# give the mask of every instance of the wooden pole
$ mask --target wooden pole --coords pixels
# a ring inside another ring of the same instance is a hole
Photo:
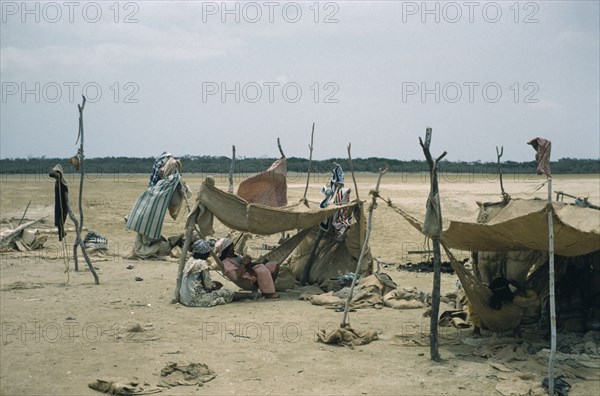
[[[76,242],[74,244],[73,248],[74,256],[77,252],[77,248],[80,247],[82,251],[83,255],[88,267],[94,278],[96,285],[99,285],[99,279],[97,274],[85,249],[83,241],[80,237],[80,225],[70,206],[68,195],[69,194],[65,194],[65,201],[64,203],[69,217],[73,222],[75,226],[75,230],[77,234]],[[57,188],[59,189],[59,197],[63,195],[60,192],[60,186],[63,182],[62,181],[62,176],[61,172],[50,171],[50,176],[56,179]],[[62,209],[62,203],[61,206]]]
[[[380,169],[377,183],[375,189],[372,193],[372,200],[368,210],[369,210],[367,229],[359,257],[350,289],[346,302],[342,320],[340,327],[345,327],[349,324],[348,315],[350,303],[356,283],[360,266],[366,252],[372,227],[372,222],[373,212],[376,206],[376,200],[378,196],[381,178],[387,172],[387,168],[385,169]]]
[[[86,101],[85,96],[82,96],[82,105],[78,104],[79,118],[79,127],[77,141],[80,141],[80,147],[78,151],[80,176],[79,199],[80,222],[74,222],[76,225],[76,238],[73,247],[74,269],[77,273],[78,269],[78,263],[77,248],[79,245],[81,230],[83,226],[83,220],[82,195],[84,175],[84,156],[83,147],[84,141],[83,118],[83,112]]]
[[[184,267],[186,262],[187,254],[189,250],[194,229],[196,221],[204,209],[203,205],[201,204],[196,207],[196,209],[189,214],[186,221],[186,230],[184,240],[184,245],[181,254],[179,258],[179,263],[177,272],[176,285],[174,292],[174,296],[171,302],[174,304],[178,303],[180,299],[180,291],[182,280]]]
[[[555,295],[555,280],[554,257],[554,242],[553,219],[552,192],[552,178],[548,176],[547,179],[548,183],[548,212],[547,216],[548,222],[549,252],[549,288],[550,310],[551,342],[551,346],[548,367],[548,387],[549,395],[554,396],[554,380],[553,371],[556,349],[556,318]]]
[[[308,206],[306,197],[310,179],[311,168],[312,156],[313,148],[313,144],[314,132],[315,124],[313,121],[311,136],[311,142],[309,146],[310,153],[309,157],[309,161],[307,175],[307,180],[305,189],[302,201],[304,202],[304,204]]]
[[[360,201],[358,187],[357,189],[357,184],[354,172],[353,170],[353,166],[351,154],[351,143],[349,143],[347,147],[348,152],[349,164],[353,181],[354,184],[356,197],[357,201]]]
[[[280,139],[278,136],[277,140],[277,144],[279,151],[281,155],[281,158],[286,158],[281,146]]]
[[[99,278],[93,266],[85,248],[83,241],[80,236],[80,232],[77,231],[81,229],[77,219],[71,209],[69,204],[68,195],[66,195],[66,202],[67,212],[70,218],[75,225],[77,235],[76,240],[74,247],[74,254],[76,254],[77,248],[79,246],[81,250],[87,265],[94,278],[95,284],[99,286]]]
[[[83,113],[86,102],[85,96],[82,96],[82,104],[78,105],[79,115],[79,129],[77,141],[80,141],[80,147],[78,151],[78,155],[80,163],[80,176],[79,195],[78,200],[80,217],[78,222],[69,205],[68,194],[66,204],[69,216],[75,225],[76,237],[73,247],[74,270],[78,272],[78,263],[77,248],[78,246],[81,250],[87,265],[94,278],[96,285],[99,285],[99,279],[97,274],[86,251],[81,234],[83,228],[84,220],[82,198],[83,193],[84,171],[84,138]],[[62,181],[58,180],[59,184]]]
[[[438,342],[438,321],[440,301],[441,265],[440,240],[441,235],[431,235],[434,254],[434,270],[432,296],[431,318],[430,327],[430,352],[431,360],[440,361],[441,357],[439,353]],[[438,194],[437,164],[447,153],[445,150],[435,161],[430,152],[430,145],[432,133],[432,129],[428,126],[424,143],[419,136],[419,142],[422,148],[430,169],[431,185],[430,197]],[[441,226],[441,212],[439,221]]]
[[[228,191],[229,193],[233,193],[234,192],[233,181],[233,176],[235,165],[235,155],[236,151],[235,146],[234,144],[232,147],[232,159],[231,163],[228,177],[229,183]]]
[[[20,226],[25,217],[29,207],[32,201],[30,200],[27,205],[25,210],[17,226]]]
[[[501,190],[502,198],[503,201],[506,205],[510,200],[510,196],[505,192],[503,184],[503,173],[500,164],[500,160],[503,154],[503,146],[501,146],[500,151],[496,145],[497,159],[497,165]]]

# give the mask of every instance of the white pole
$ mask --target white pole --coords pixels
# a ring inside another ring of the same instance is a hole
[[[549,252],[549,287],[550,309],[551,342],[551,347],[548,368],[548,389],[549,395],[554,396],[554,386],[553,369],[556,350],[556,319],[555,296],[555,282],[554,259],[554,243],[553,220],[552,193],[552,178],[548,176],[548,212]]]

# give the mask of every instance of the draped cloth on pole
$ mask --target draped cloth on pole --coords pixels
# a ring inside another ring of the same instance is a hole
[[[545,174],[547,177],[551,177],[550,165],[551,145],[551,141],[540,137],[535,138],[530,140],[527,144],[532,145],[536,153],[535,157],[538,164],[536,172],[539,175]]]
[[[64,225],[68,212],[68,189],[67,184],[64,178],[64,173],[60,164],[58,164],[51,170],[58,175],[55,185],[55,200],[54,223],[58,230],[58,236],[60,242],[65,237]]]
[[[430,178],[431,186],[429,195],[426,204],[426,212],[422,232],[427,236],[434,239],[439,238],[442,232],[442,217],[438,185],[434,183],[433,170],[430,174]],[[434,162],[434,168],[438,165]]]

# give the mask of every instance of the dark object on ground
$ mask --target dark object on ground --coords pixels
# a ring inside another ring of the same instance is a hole
[[[514,297],[509,287],[509,282],[506,278],[502,277],[497,277],[490,283],[489,287],[493,294],[489,302],[490,307],[496,310],[500,310],[503,304],[512,302]]]
[[[565,381],[565,380],[560,377],[556,377],[555,379],[554,377],[554,393],[559,396],[568,396],[571,385]],[[542,386],[546,389],[548,389],[548,378],[549,377],[545,376],[542,382]]]
[[[423,262],[415,263],[409,262],[404,264],[400,264],[395,268],[400,271],[417,272],[433,272],[433,262],[429,261],[421,261]],[[453,274],[454,272],[453,268],[451,267],[450,262],[441,262],[441,272],[446,273]]]

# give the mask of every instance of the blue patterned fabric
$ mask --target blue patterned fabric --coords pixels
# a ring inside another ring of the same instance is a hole
[[[152,172],[150,178],[149,187],[153,186],[161,179],[160,170],[163,165],[168,158],[173,156],[171,154],[165,151],[160,156],[156,158],[154,163],[153,165]]]

